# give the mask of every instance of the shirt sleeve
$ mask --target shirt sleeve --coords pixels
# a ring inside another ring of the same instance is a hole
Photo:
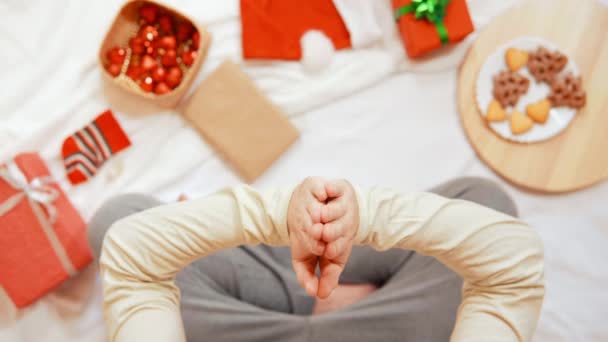
[[[173,280],[178,272],[194,260],[216,251],[242,245],[255,245],[261,243],[272,245],[287,245],[288,241],[286,215],[292,189],[276,189],[260,193],[247,186],[237,186],[219,192],[202,199],[177,203],[150,209],[123,219],[113,224],[104,240],[100,262],[103,285],[105,319],[108,325],[110,341],[185,341],[179,307],[180,293]]]
[[[448,199],[429,193],[412,193],[403,195],[387,189],[374,189],[366,190],[356,189],[360,213],[360,226],[357,236],[357,243],[370,245],[379,250],[384,250],[396,247],[413,250],[421,254],[433,256],[464,278],[463,295],[451,341],[530,341],[536,327],[544,296],[544,265],[542,244],[537,234],[526,224],[512,217],[468,201]]]

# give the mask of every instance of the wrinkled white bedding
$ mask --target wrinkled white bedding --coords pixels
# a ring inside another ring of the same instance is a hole
[[[476,158],[460,126],[455,100],[457,67],[466,49],[466,42],[423,62],[407,63],[394,32],[386,32],[385,41],[370,49],[340,52],[329,69],[319,74],[306,74],[298,63],[246,63],[245,69],[271,98],[285,110],[302,133],[301,139],[254,185],[261,187],[295,182],[308,175],[344,177],[362,185],[383,185],[405,190],[422,190],[450,178],[466,175],[480,175],[493,178],[502,183],[517,201],[522,217],[538,230],[545,244],[547,267],[547,294],[536,341],[608,341],[608,331],[604,321],[608,314],[608,268],[602,266],[608,255],[608,213],[603,202],[608,198],[608,182],[570,195],[544,196],[522,192],[500,180]],[[176,198],[179,193],[203,194],[241,181],[173,110],[146,116],[128,116],[129,107],[116,112],[133,142],[133,146],[112,160],[94,180],[80,187],[69,188],[59,154],[62,139],[110,106],[116,91],[103,85],[96,59],[98,45],[122,1],[30,0],[6,0],[0,3],[0,123],[0,161],[22,150],[39,150],[82,214],[88,218],[104,199],[119,193],[137,191],[152,193],[168,201]],[[95,294],[78,317],[67,319],[56,311],[52,295],[23,312],[15,312],[0,292],[0,341],[78,341],[104,341],[104,333],[100,310],[99,287],[97,283]],[[170,1],[208,26],[215,38],[198,83],[225,58],[240,60],[238,0]],[[514,1],[469,0],[476,26],[480,27]],[[154,108],[137,106],[140,113],[158,111]]]

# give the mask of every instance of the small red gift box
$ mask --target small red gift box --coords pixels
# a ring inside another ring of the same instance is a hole
[[[54,182],[46,165],[36,153],[19,154],[12,160],[0,166],[0,284],[17,307],[21,308],[29,305],[56,287],[90,263],[92,258],[86,235],[86,224],[58,185]]]
[[[444,1],[440,0],[438,1],[420,0],[416,1],[410,0],[392,0],[393,7],[398,25],[408,56],[412,57],[418,57],[432,51],[437,49],[443,45],[449,43],[454,43],[462,40],[469,34],[474,31],[474,27],[470,17],[467,5],[465,0],[452,0],[448,2],[447,6],[443,9],[436,4]],[[444,15],[439,15],[435,22],[428,20],[428,17],[433,17],[433,15],[416,17],[416,5],[421,6],[425,5],[428,6],[422,9],[421,14],[427,14],[429,2],[432,2],[433,11],[437,14],[437,11],[445,11]]]

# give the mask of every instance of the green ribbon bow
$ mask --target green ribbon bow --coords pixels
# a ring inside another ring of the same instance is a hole
[[[398,8],[395,12],[395,18],[397,21],[403,16],[410,13],[415,13],[416,20],[425,19],[434,24],[438,32],[442,44],[448,43],[448,32],[446,27],[443,22],[446,12],[446,8],[450,0],[413,0],[411,4]]]

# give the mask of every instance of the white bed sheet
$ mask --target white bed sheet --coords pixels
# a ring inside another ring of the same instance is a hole
[[[330,73],[313,77],[302,73],[298,64],[248,64],[246,70],[266,92],[292,116],[292,121],[302,132],[302,138],[254,185],[260,187],[292,183],[310,175],[347,178],[358,184],[390,186],[404,191],[425,189],[454,177],[469,175],[490,177],[503,184],[519,205],[521,216],[538,230],[545,244],[547,295],[535,341],[608,341],[608,330],[604,321],[608,314],[608,268],[602,265],[608,256],[608,213],[604,203],[608,197],[608,182],[570,195],[542,196],[520,191],[498,178],[476,158],[462,131],[455,102],[456,86],[456,66],[466,47],[461,45],[426,63],[412,64],[405,62],[390,49],[373,49],[338,55]],[[0,160],[22,149],[39,150],[48,162],[54,175],[61,176],[63,172],[58,151],[62,139],[106,107],[112,91],[101,86],[95,59],[97,45],[120,1],[86,1],[63,0],[51,2],[7,0],[0,4],[0,12],[5,14],[0,22],[0,56],[5,66],[0,73]],[[172,111],[151,116],[133,119],[117,113],[135,143],[128,152],[118,156],[88,187],[72,188],[67,192],[86,218],[104,198],[123,191],[148,191],[168,201],[183,193],[201,195],[240,181],[209,147]],[[52,296],[21,312],[12,311],[0,292],[0,341],[80,341],[104,341],[104,332],[100,310],[99,283],[79,318],[65,319],[52,304]],[[189,1],[180,4],[211,28],[215,38],[214,45],[199,81],[225,57],[238,57],[238,31],[234,16],[236,0],[226,1]],[[470,0],[476,25],[480,26],[505,7],[507,1]],[[167,161],[184,156],[195,156],[175,170],[166,167]],[[350,87],[335,88],[356,76]],[[409,72],[390,76],[397,69]]]

